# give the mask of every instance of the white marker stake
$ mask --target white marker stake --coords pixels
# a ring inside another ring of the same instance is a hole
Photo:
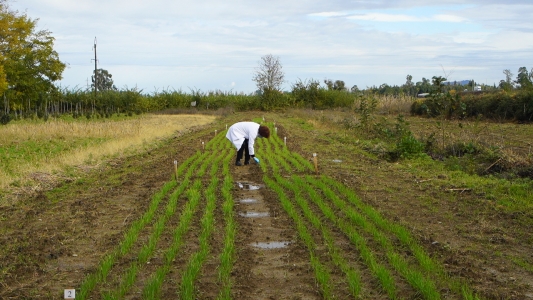
[[[284,137],[284,143],[286,147],[286,137]]]
[[[217,133],[217,130],[215,130],[215,137]]]
[[[226,131],[228,129],[228,125],[226,123]]]
[[[177,164],[178,164],[177,160],[174,160],[174,168],[176,181],[176,183],[178,179],[178,175]]]
[[[317,154],[315,153],[313,153],[313,160],[315,168],[316,173],[318,176],[318,167]]]
[[[64,292],[64,299],[75,299],[75,289],[65,289]]]
[[[275,132],[277,135],[278,130],[277,126],[276,128],[275,126]]]
[[[202,142],[202,149],[205,150],[205,145],[203,141]]]

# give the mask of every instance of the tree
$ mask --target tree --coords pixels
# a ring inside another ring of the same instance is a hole
[[[427,79],[424,77],[423,77],[421,82],[417,82],[416,85],[416,87],[418,91],[418,93],[426,93],[431,91],[431,87],[429,79]]]
[[[436,87],[438,92],[441,93],[442,93],[443,88],[443,84],[447,79],[441,76],[433,76],[432,79],[432,85]]]
[[[506,78],[505,81],[508,84],[512,86],[512,81],[513,73],[508,69],[506,69],[502,72],[504,73]]]
[[[5,91],[7,97],[13,100],[18,107],[31,104],[30,100],[35,101],[40,93],[49,93],[57,89],[54,83],[62,78],[62,73],[66,66],[59,58],[58,53],[53,49],[54,39],[48,30],[36,31],[37,20],[32,20],[24,14],[9,10],[6,1],[0,0],[0,91]]]
[[[510,91],[513,87],[513,83],[512,78],[513,74],[509,69],[505,69],[503,72],[505,75],[506,79],[500,81],[499,87],[506,91]]]
[[[328,89],[329,90],[333,90],[342,91],[346,90],[345,83],[345,82],[341,80],[337,80],[334,82],[331,80],[328,79],[323,82],[327,85]]]
[[[98,91],[105,91],[112,90],[116,91],[117,89],[113,84],[112,76],[107,70],[103,69],[98,69],[94,71],[93,70],[93,75],[91,76],[92,82],[91,86],[93,89],[96,85],[96,87]]]
[[[269,54],[260,58],[261,60],[253,78],[260,92],[259,96],[261,101],[261,108],[264,110],[270,110],[281,106],[285,103],[282,103],[283,95],[281,91],[281,86],[284,82],[284,74],[282,70],[282,66],[278,58]]]
[[[530,75],[526,67],[520,67],[518,71],[517,79],[516,79],[515,83],[519,84],[521,89],[529,89],[533,87],[533,84],[531,80]]]
[[[406,82],[404,86],[405,91],[406,91],[408,96],[415,94],[414,85],[412,81],[413,76],[408,74],[406,77]]]
[[[255,81],[258,88],[263,91],[280,91],[281,86],[284,82],[284,75],[281,64],[278,57],[275,57],[270,54],[262,57],[253,79]]]
[[[8,22],[8,18],[4,17],[5,14],[7,9],[3,0],[0,0],[0,38],[2,42],[3,45],[4,35],[8,31],[9,26]],[[8,87],[7,78],[5,73],[4,66],[5,56],[3,55],[3,51],[0,51],[0,93],[4,93],[7,89]]]

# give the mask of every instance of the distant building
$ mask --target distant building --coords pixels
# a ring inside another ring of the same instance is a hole
[[[465,85],[469,85],[471,81],[469,80],[463,80],[459,81],[446,81],[441,84],[446,85],[460,85],[464,86]]]

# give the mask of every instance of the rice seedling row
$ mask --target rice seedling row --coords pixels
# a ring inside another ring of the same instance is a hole
[[[279,195],[281,201],[289,201],[292,196],[294,204],[285,203],[283,206],[297,224],[308,222],[316,229],[322,232],[322,241],[305,241],[306,245],[325,243],[331,254],[330,260],[345,273],[352,294],[360,293],[361,288],[357,274],[357,266],[350,266],[345,257],[332,241],[327,228],[335,226],[351,241],[359,253],[361,259],[379,282],[384,292],[392,299],[405,296],[398,294],[398,280],[410,285],[414,291],[412,293],[421,295],[425,299],[441,299],[440,290],[460,295],[465,299],[473,299],[477,298],[466,284],[445,274],[442,267],[423,250],[404,227],[387,220],[370,206],[366,205],[350,190],[340,183],[325,176],[315,177],[307,175],[293,175],[307,166],[307,170],[312,169],[307,161],[297,154],[289,151],[281,144],[279,136],[273,135],[272,138],[260,144],[264,161],[268,166],[263,167],[264,171],[271,170],[272,178],[265,176],[265,183]],[[305,236],[304,240],[309,239],[309,234],[298,231]],[[322,219],[329,220],[329,224],[322,224]],[[310,257],[317,258],[310,249]],[[300,207],[300,212],[295,212],[295,207]],[[326,266],[327,262],[322,262],[320,266]],[[323,293],[329,289],[322,287]],[[294,174],[289,177],[283,174]]]
[[[179,225],[174,229],[172,245],[165,252],[164,264],[157,269],[149,278],[142,289],[144,298],[153,299],[159,297],[161,285],[182,245],[184,236],[188,230],[200,202],[204,200],[208,203],[201,222],[204,229],[199,242],[201,251],[193,255],[189,264],[185,269],[181,285],[174,288],[181,291],[183,297],[188,298],[194,291],[193,284],[202,262],[210,251],[207,243],[213,227],[213,216],[216,200],[216,191],[220,188],[218,172],[222,158],[227,163],[229,159],[229,149],[222,152],[206,151],[202,153],[199,151],[180,165],[176,173],[177,177],[168,182],[159,192],[155,194],[148,210],[140,220],[134,223],[115,251],[103,259],[97,271],[89,275],[83,283],[79,294],[81,299],[87,299],[95,287],[100,284],[100,298],[109,299],[120,299],[131,293],[131,287],[140,283],[137,278],[137,273],[144,272],[144,267],[152,257],[155,251],[161,252],[158,242],[163,232],[170,230],[167,226],[169,219],[175,215],[180,197],[185,193],[186,199],[179,217]],[[135,260],[121,274],[113,273],[113,278],[107,278],[111,271],[118,263],[124,257],[132,250],[142,230],[152,221],[153,225],[147,242],[138,248]],[[233,254],[232,245],[234,238],[234,223],[229,223],[227,231],[231,234],[226,240],[226,256]],[[228,196],[231,180],[227,178],[230,170],[225,166],[224,171],[226,175],[224,191],[226,195],[225,214],[228,221]],[[208,167],[212,167],[208,176],[211,183],[202,195],[203,186],[202,181]],[[229,287],[228,271],[231,267],[232,257],[225,262],[225,275],[220,275]],[[208,147],[219,147],[223,140],[221,135],[208,142]],[[161,207],[161,203],[165,198],[169,198],[166,207]],[[153,220],[157,210],[161,210],[158,220]]]

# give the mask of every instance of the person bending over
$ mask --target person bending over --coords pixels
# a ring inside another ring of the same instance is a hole
[[[250,163],[250,158],[255,158],[254,145],[255,139],[259,137],[269,138],[270,134],[270,131],[268,127],[254,122],[239,122],[232,125],[228,130],[226,137],[237,149],[237,156],[235,166],[242,166],[241,160],[244,153],[244,164],[246,165]]]

